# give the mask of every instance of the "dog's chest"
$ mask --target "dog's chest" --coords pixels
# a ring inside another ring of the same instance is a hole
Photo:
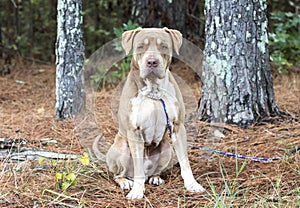
[[[140,135],[146,144],[156,143],[157,144],[160,142],[165,132],[167,125],[167,118],[166,113],[167,113],[170,123],[177,121],[178,117],[178,102],[175,95],[175,91],[171,90],[171,92],[163,94],[160,98],[162,98],[165,104],[165,110],[161,101],[157,98],[152,98],[140,92],[137,96],[131,100],[132,110],[130,118],[132,125],[135,130],[139,131]]]

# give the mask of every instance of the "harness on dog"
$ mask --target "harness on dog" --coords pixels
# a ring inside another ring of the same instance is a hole
[[[155,100],[159,100],[162,104],[166,119],[168,132],[169,137],[172,138],[172,125],[170,121],[165,102],[163,98],[162,98],[166,92],[165,90],[159,89],[163,91],[162,92],[157,90],[158,91],[154,92],[150,91],[147,87],[142,87],[141,89],[140,87],[139,93],[140,93],[145,96],[151,99]],[[139,87],[139,81],[138,83],[136,79],[137,86],[138,85]]]
[[[146,97],[156,100],[160,100],[162,104],[166,119],[168,132],[169,137],[172,138],[172,125],[170,121],[169,116],[167,112],[167,110],[165,102],[163,98],[155,96],[151,94],[147,94],[149,95],[146,95]]]

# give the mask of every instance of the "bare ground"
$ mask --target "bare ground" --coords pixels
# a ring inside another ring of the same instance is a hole
[[[39,161],[12,162],[4,159],[0,161],[0,207],[7,207],[123,207],[212,207],[216,204],[220,207],[228,206],[239,207],[300,207],[300,153],[288,154],[290,149],[300,145],[300,75],[296,73],[286,75],[275,75],[274,86],[277,102],[282,111],[288,112],[291,116],[287,118],[271,118],[259,122],[247,129],[242,129],[235,126],[226,125],[223,132],[225,136],[212,146],[218,150],[231,152],[256,157],[281,157],[282,159],[268,163],[263,163],[248,161],[206,153],[199,150],[189,149],[189,156],[194,175],[207,190],[206,194],[197,194],[187,193],[184,189],[178,165],[162,176],[167,183],[159,187],[146,185],[145,199],[130,201],[126,200],[127,191],[121,191],[113,181],[112,176],[103,165],[93,162],[86,166],[77,161],[68,160],[64,161],[53,161],[49,160]],[[81,155],[85,152],[76,137],[73,121],[56,121],[55,116],[55,66],[18,63],[11,74],[0,78],[0,138],[25,138],[27,142],[26,147],[41,148],[61,153],[73,153]],[[97,95],[97,117],[106,138],[112,140],[117,130],[112,119],[110,102],[114,88],[101,90]],[[201,122],[194,122],[196,130],[190,131],[191,143],[199,145],[203,145],[211,130],[211,125]],[[199,85],[185,67],[178,63],[173,68],[194,90],[196,97],[200,95]],[[63,191],[57,181],[56,173],[75,173],[77,184]],[[50,138],[56,140],[56,144],[45,144],[41,142],[41,138]]]

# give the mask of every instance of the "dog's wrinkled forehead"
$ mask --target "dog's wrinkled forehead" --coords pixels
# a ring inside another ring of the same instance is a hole
[[[141,32],[137,33],[134,39],[133,40],[133,51],[134,53],[138,53],[147,50],[153,50],[156,48],[160,49],[164,49],[166,53],[170,53],[171,50],[172,52],[172,41],[170,35],[166,32],[162,30],[142,30]]]
[[[179,31],[171,29],[165,28],[137,28],[137,29],[124,32],[122,35],[122,45],[125,50],[126,54],[130,54],[129,53],[132,48],[134,52],[138,49],[144,49],[150,46],[160,46],[161,49],[168,49],[168,51],[172,52],[173,48],[178,55],[182,42],[182,35]]]

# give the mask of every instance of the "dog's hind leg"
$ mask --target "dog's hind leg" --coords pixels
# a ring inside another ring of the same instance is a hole
[[[125,138],[124,138],[119,134],[116,135],[116,136],[113,144],[109,150],[106,157],[106,161],[109,169],[114,175],[115,182],[119,184],[122,190],[123,189],[131,189],[133,185],[133,181],[127,178],[132,178],[133,176],[133,163],[128,144]]]
[[[175,157],[174,159],[174,154],[173,150],[170,145],[168,141],[164,138],[156,149],[150,154],[153,154],[149,157],[154,159],[153,164],[157,164],[154,171],[151,175],[150,179],[149,179],[148,183],[154,185],[160,185],[164,184],[164,180],[159,176],[160,174],[173,166],[176,161]]]

